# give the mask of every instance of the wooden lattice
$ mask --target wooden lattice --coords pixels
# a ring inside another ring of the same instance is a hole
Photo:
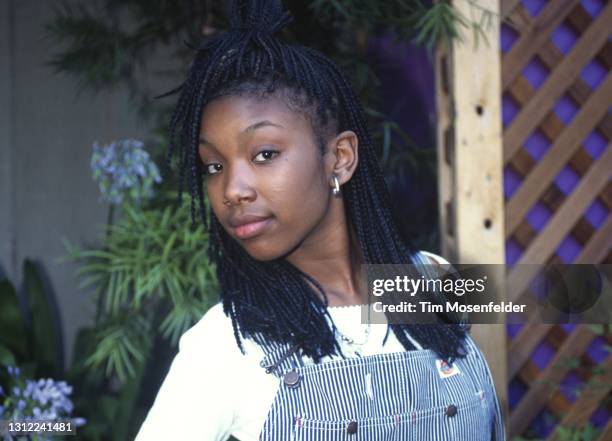
[[[582,3],[576,0],[555,0],[546,2],[534,17],[527,11],[521,2],[506,0],[500,5],[507,25],[516,32],[518,38],[502,58],[502,92],[520,108],[503,132],[504,164],[522,179],[520,186],[505,202],[505,237],[519,245],[523,252],[515,263],[554,263],[563,261],[557,252],[560,243],[569,233],[582,247],[572,263],[612,263],[612,116],[609,111],[612,104],[612,1],[602,1],[603,6],[595,17],[586,11]],[[550,387],[550,383],[560,383],[573,368],[562,363],[568,357],[579,357],[582,363],[575,371],[584,383],[595,382],[590,369],[595,363],[586,352],[596,336],[587,326],[578,326],[569,334],[563,327],[530,323],[524,326],[515,338],[509,342],[508,359],[508,379],[518,378],[530,387],[510,413],[510,436],[524,433],[536,416],[545,409],[554,415],[562,426],[583,426],[612,390],[612,355],[601,362],[600,368],[605,374],[596,376],[597,387],[587,388],[573,404],[566,396]],[[551,41],[551,34],[562,24],[569,26],[578,37],[571,49],[565,54]],[[591,60],[597,60],[608,72],[594,91],[581,77],[581,72]],[[524,143],[535,130],[539,131],[551,145],[545,155],[537,160],[525,150]],[[553,214],[540,232],[535,230],[525,217],[536,202],[542,204]],[[567,196],[553,180],[567,164],[580,177],[579,182]],[[546,80],[535,89],[523,72],[535,56],[548,72]],[[564,123],[553,110],[555,103],[564,96],[572,100],[578,110],[569,123]],[[595,130],[608,144],[595,161],[583,146],[584,139]],[[609,211],[605,220],[597,229],[585,218],[585,211],[596,199]],[[554,355],[543,370],[539,369],[531,358],[535,349],[543,342],[555,349]],[[509,280],[514,292],[522,293],[530,281],[510,271]],[[612,440],[612,422],[608,422],[598,440]],[[554,433],[547,439],[558,439]]]

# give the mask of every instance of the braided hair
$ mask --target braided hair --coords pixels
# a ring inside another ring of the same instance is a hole
[[[392,217],[391,198],[378,163],[362,109],[348,81],[336,64],[320,52],[307,47],[285,43],[274,35],[293,20],[278,0],[232,1],[229,11],[230,31],[211,37],[197,49],[186,80],[169,94],[181,92],[170,123],[170,143],[167,158],[167,167],[176,153],[179,164],[179,199],[186,185],[191,196],[191,214],[194,225],[198,208],[200,217],[209,234],[208,256],[215,265],[221,290],[220,296],[225,314],[230,316],[236,342],[244,354],[241,338],[251,338],[260,345],[269,342],[299,346],[305,355],[318,362],[322,357],[342,352],[335,337],[335,327],[327,309],[328,301],[324,290],[315,279],[282,258],[269,261],[259,261],[251,257],[223,228],[214,213],[206,207],[203,194],[203,165],[198,154],[198,140],[203,110],[210,101],[226,95],[277,96],[310,121],[317,144],[323,149],[325,136],[344,130],[353,130],[359,139],[359,161],[352,178],[342,187],[348,226],[361,250],[364,264],[418,264],[413,248],[400,235]],[[389,327],[406,350],[415,350],[406,332],[419,341],[424,348],[433,350],[446,360],[465,356],[465,329],[459,324],[390,324]]]

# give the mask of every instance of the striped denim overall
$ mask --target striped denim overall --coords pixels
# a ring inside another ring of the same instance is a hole
[[[418,346],[417,350],[373,355],[344,359],[335,359],[317,364],[304,364],[297,347],[290,348],[285,345],[267,345],[261,366],[280,380],[280,385],[259,437],[259,441],[405,441],[409,440],[428,441],[456,440],[461,441],[505,441],[504,424],[498,399],[491,381],[490,372],[482,353],[467,333],[467,357],[457,359],[450,365],[441,365],[435,352]]]

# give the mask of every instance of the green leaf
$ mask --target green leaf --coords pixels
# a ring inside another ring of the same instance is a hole
[[[25,290],[32,320],[33,353],[41,369],[40,374],[58,377],[63,375],[63,360],[62,343],[58,329],[59,320],[54,311],[50,292],[46,291],[40,274],[33,262],[26,259],[23,265]]]
[[[0,366],[16,366],[17,364],[16,360],[13,354],[7,347],[0,344]]]
[[[162,252],[161,260],[164,261],[168,260],[169,255],[176,240],[177,236],[176,232],[172,232],[165,245]]]
[[[146,363],[143,362],[138,364],[132,377],[124,385],[121,392],[118,409],[118,417],[114,428],[117,439],[128,439],[128,431],[133,422],[133,410],[136,404],[142,385],[143,377],[145,374]],[[149,358],[151,348],[148,348],[146,352],[143,356],[144,361]]]
[[[587,326],[589,330],[597,335],[604,335],[605,333],[605,329],[604,325],[600,324],[588,324]]]
[[[0,282],[0,342],[4,344],[13,353],[19,357],[26,357],[30,352],[30,337],[22,316],[16,291],[10,281],[5,279]]]

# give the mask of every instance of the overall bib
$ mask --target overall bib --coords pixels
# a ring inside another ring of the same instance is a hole
[[[297,348],[284,345],[267,345],[261,366],[280,380],[280,385],[259,437],[259,441],[443,441],[447,440],[468,441],[502,441],[506,439],[501,411],[495,390],[490,381],[490,372],[482,354],[468,334],[466,338],[467,357],[455,360],[450,366],[440,362],[436,353],[420,346],[415,350],[328,361],[317,364],[304,364]]]

